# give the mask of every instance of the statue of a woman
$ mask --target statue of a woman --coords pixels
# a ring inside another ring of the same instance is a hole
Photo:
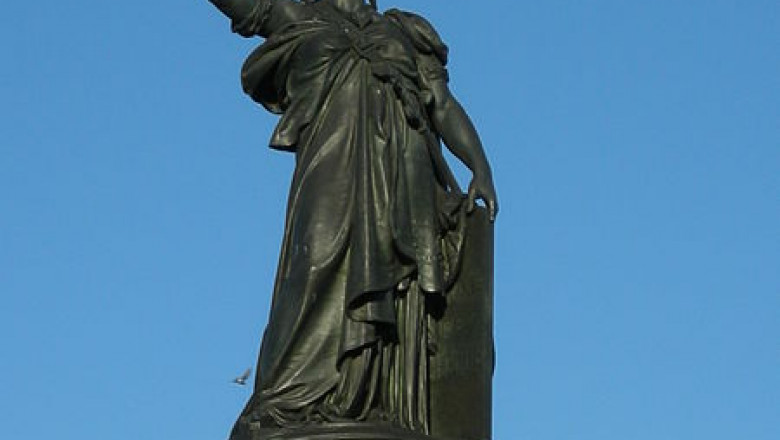
[[[430,296],[442,295],[458,273],[466,213],[474,209],[476,199],[484,199],[491,222],[498,210],[491,172],[474,127],[447,87],[447,48],[431,25],[419,16],[393,9],[379,14],[374,3],[361,0],[209,0],[232,20],[234,31],[245,37],[260,36],[267,40],[249,56],[242,70],[243,89],[256,101],[281,117],[269,145],[295,154],[296,165],[289,197],[284,237],[269,320],[261,345],[254,392],[233,430],[231,440],[257,438],[260,433],[306,426],[353,423],[398,427],[422,434],[428,434],[427,367],[430,352],[426,305]],[[441,154],[440,140],[474,172],[467,196],[462,194]]]

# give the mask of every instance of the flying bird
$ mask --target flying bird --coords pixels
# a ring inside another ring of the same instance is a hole
[[[232,380],[232,384],[233,383],[240,385],[246,385],[248,379],[251,374],[252,370],[251,368],[248,368],[243,374],[239,376]]]

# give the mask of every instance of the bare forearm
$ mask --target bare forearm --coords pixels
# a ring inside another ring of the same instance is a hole
[[[491,176],[491,171],[479,137],[473,124],[463,108],[450,93],[441,95],[432,116],[435,128],[450,151],[475,173],[487,176]]]
[[[471,121],[459,103],[454,99],[444,83],[440,82],[433,87],[434,94],[436,99],[432,117],[435,128],[448,148],[467,166],[473,171],[473,177],[469,186],[466,207],[468,213],[475,209],[477,199],[482,199],[485,203],[489,213],[490,222],[494,221],[498,212],[498,205],[496,193],[493,183],[492,173],[479,137]]]

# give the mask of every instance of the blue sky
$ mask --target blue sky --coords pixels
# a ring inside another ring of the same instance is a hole
[[[497,225],[495,290],[498,363],[495,378],[494,438],[498,439],[577,440],[777,440],[780,433],[780,2],[765,0],[544,1],[386,0],[379,5],[420,11],[434,23],[451,49],[451,86],[476,123],[492,162],[502,210]],[[237,77],[242,60],[258,42],[230,34],[227,21],[206,1],[97,2],[9,2],[0,18],[0,137],[0,439],[223,439],[250,392],[228,381],[253,363],[267,314],[293,157],[265,148],[275,120],[242,95]]]

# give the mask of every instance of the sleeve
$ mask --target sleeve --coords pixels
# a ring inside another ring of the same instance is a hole
[[[448,48],[432,25],[424,18],[418,15],[396,9],[392,9],[385,12],[386,16],[400,28],[413,44],[417,51],[416,60],[419,72],[427,82],[438,80],[448,80],[448,74],[446,68],[448,57]]]
[[[244,37],[252,37],[258,35],[262,35],[266,34],[266,26],[270,17],[273,4],[273,0],[257,0],[250,14],[238,20],[234,20],[232,24],[232,31]]]

